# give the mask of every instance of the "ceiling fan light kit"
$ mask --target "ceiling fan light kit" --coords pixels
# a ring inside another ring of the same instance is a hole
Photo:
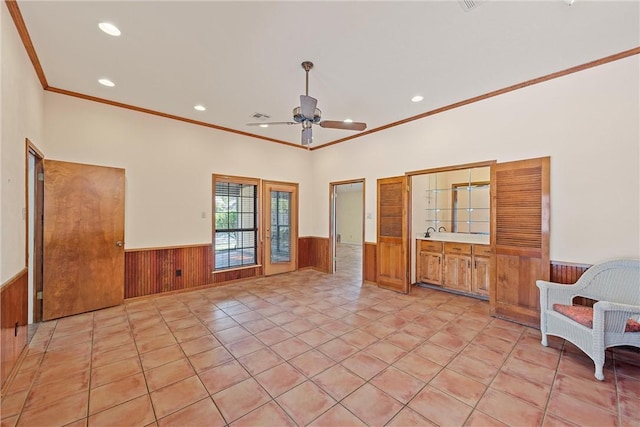
[[[321,120],[322,111],[317,106],[318,100],[308,95],[309,91],[309,72],[313,67],[313,63],[309,61],[304,61],[301,65],[306,74],[305,95],[300,95],[300,106],[294,108],[292,112],[293,118],[293,122],[272,122],[252,123],[246,124],[249,126],[282,125],[302,124],[301,142],[303,146],[308,146],[313,142],[312,125],[316,124],[323,128],[337,129],[357,131],[362,131],[366,129],[366,123],[361,122],[345,121]]]

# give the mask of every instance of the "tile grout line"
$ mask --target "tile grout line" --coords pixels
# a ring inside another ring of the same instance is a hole
[[[55,324],[48,339],[45,347],[42,352],[43,355],[36,369],[36,373],[30,383],[26,393],[25,400],[21,406],[21,409],[16,420],[15,426],[18,425],[22,417],[25,412],[25,407],[28,399],[35,384],[41,373],[40,371],[46,355],[50,344],[53,338],[54,333],[58,326],[58,319],[55,319]],[[24,360],[24,358],[21,362],[21,367]]]
[[[125,301],[125,312],[130,332],[131,330],[131,336],[134,342],[139,363],[140,363],[141,372],[145,382],[145,385],[149,402],[150,402],[153,415],[156,424],[158,420],[156,413],[155,404],[154,406],[153,401],[151,398],[151,394],[145,373],[144,372],[144,367],[142,363],[140,350],[138,344],[134,331],[132,320],[130,316],[129,308]],[[154,310],[158,310],[155,304],[153,304]],[[128,400],[130,401],[134,399]]]
[[[564,350],[566,341],[563,338],[561,342],[561,347],[559,350],[559,354],[558,361],[555,367],[553,378],[545,404],[544,408],[544,412],[543,423],[547,418],[550,415],[548,411],[554,389],[556,386],[556,380],[558,373],[559,367],[562,360]],[[573,424],[570,420],[565,420],[566,421]]]

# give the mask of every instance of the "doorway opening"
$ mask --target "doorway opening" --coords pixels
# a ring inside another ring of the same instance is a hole
[[[42,321],[43,308],[42,303],[43,277],[43,211],[44,197],[43,154],[27,138],[26,143],[26,203],[25,216],[27,220],[26,243],[26,252],[28,272],[28,325],[36,324]],[[32,331],[36,331],[33,327],[28,329]]]
[[[350,282],[361,284],[363,280],[364,265],[363,260],[364,232],[364,179],[344,181],[330,183],[330,249],[331,269],[332,273],[340,275]]]

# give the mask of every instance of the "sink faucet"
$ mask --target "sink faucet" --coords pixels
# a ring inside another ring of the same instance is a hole
[[[428,227],[425,233],[424,237],[430,237],[430,230],[433,230],[433,232],[436,232],[436,229],[433,227]]]
[[[438,232],[445,231],[446,233],[446,228],[443,226],[441,226],[438,228]]]

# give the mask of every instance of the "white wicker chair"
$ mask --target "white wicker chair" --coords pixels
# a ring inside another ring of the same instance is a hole
[[[625,345],[640,347],[640,332],[624,332],[627,320],[640,315],[640,260],[612,260],[591,267],[571,286],[539,280],[535,283],[540,290],[540,296],[542,345],[547,346],[547,335],[555,335],[570,341],[587,354],[595,362],[595,377],[599,380],[604,380],[603,369],[606,348]],[[593,308],[593,328],[586,327],[553,309],[554,304],[571,305],[575,296],[585,297],[598,301]]]

